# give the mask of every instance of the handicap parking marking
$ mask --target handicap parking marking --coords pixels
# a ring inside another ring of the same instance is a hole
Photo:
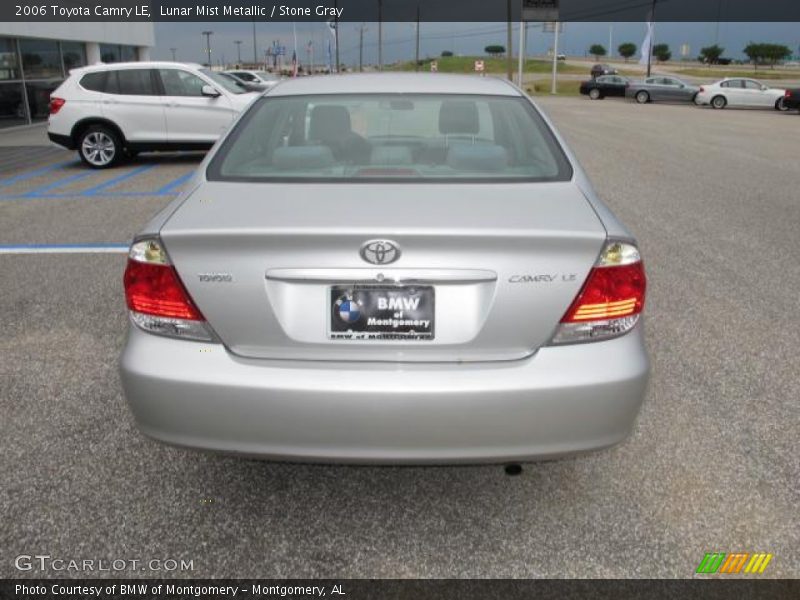
[[[30,171],[20,173],[7,179],[0,180],[0,187],[4,187],[23,181],[46,174],[55,170],[62,169],[68,166],[75,166],[78,162],[74,160],[69,160],[71,161],[60,162],[49,165]]]
[[[156,167],[157,163],[151,163],[133,169],[129,171],[93,187],[76,193],[82,196],[91,196],[108,189],[122,182],[140,175]],[[113,194],[113,192],[105,192],[108,194]]]
[[[106,243],[102,242],[94,243],[88,243],[52,244],[10,244],[6,245],[0,244],[0,254],[87,254],[100,253],[104,254],[115,253],[126,254],[129,249],[129,243]]]
[[[18,195],[18,197],[29,198],[35,198],[40,197],[47,192],[80,180],[95,174],[95,171],[86,171],[73,174],[50,183],[33,189],[25,193]]]
[[[127,171],[117,176],[82,190],[58,192],[58,189],[101,173],[96,170],[90,170],[74,173],[72,169],[63,168],[69,165],[74,165],[74,161],[46,167],[36,172],[31,172],[0,182],[0,189],[5,185],[11,185],[39,176],[60,171],[71,174],[54,181],[49,182],[24,192],[0,194],[0,201],[19,200],[76,198],[87,197],[143,197],[174,196],[178,194],[182,185],[192,177],[194,169],[183,173],[176,178],[154,189],[131,191],[124,191],[111,189],[123,182],[133,180],[148,172],[156,170],[161,171],[162,167],[157,163],[145,164]]]
[[[190,170],[189,172],[182,175],[160,188],[156,191],[156,195],[169,195],[179,193],[181,186],[189,180],[194,173],[194,170]]]

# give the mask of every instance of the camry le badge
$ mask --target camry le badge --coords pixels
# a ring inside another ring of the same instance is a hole
[[[401,252],[399,246],[394,242],[390,240],[380,239],[366,241],[361,247],[360,253],[361,258],[367,262],[380,265],[392,263],[399,259]]]

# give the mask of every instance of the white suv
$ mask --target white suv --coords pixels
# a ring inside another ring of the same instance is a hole
[[[167,62],[136,62],[97,65],[72,70],[69,77],[51,94],[48,133],[50,140],[69,149],[77,149],[82,160],[92,168],[107,168],[118,162],[124,155],[132,156],[141,151],[208,149],[258,94],[248,92],[231,80],[199,65]]]

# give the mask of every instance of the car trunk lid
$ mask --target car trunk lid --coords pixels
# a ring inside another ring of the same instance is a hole
[[[517,359],[531,354],[548,340],[580,288],[602,248],[607,232],[575,183],[412,184],[348,183],[325,184],[285,183],[256,184],[208,182],[192,194],[165,224],[160,235],[184,284],[208,322],[231,352],[244,357],[280,359],[387,361],[476,361]],[[332,322],[337,318],[330,290],[389,282],[433,288],[433,339],[332,339]],[[371,265],[359,254],[362,245],[373,238],[391,240],[402,252],[393,264]]]

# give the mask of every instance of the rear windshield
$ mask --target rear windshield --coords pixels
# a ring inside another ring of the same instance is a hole
[[[211,181],[306,181],[310,180],[351,181],[389,180],[406,181],[499,181],[556,181],[569,179],[572,174],[569,164],[549,129],[531,103],[522,97],[418,94],[365,95],[267,96],[256,102],[228,136],[210,164],[207,175]]]

